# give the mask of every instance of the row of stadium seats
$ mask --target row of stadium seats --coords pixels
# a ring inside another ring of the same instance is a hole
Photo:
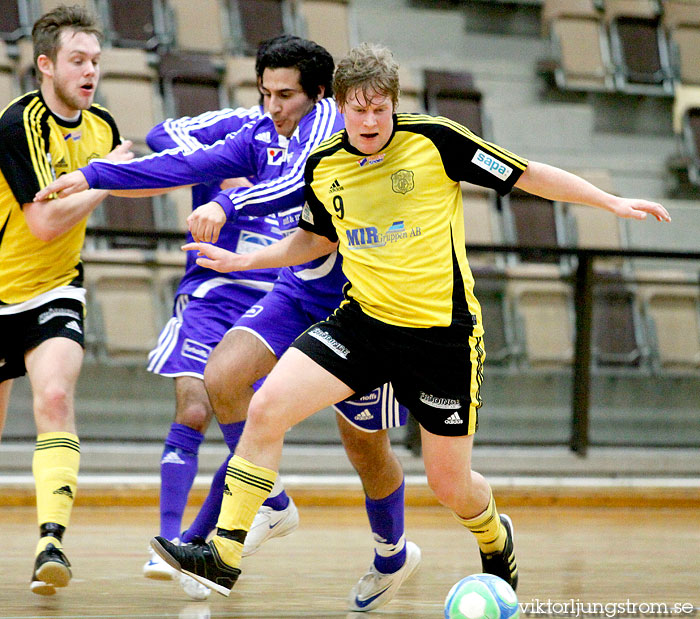
[[[558,87],[563,90],[624,93],[673,97],[673,130],[678,138],[680,154],[672,163],[673,167],[684,166],[691,182],[700,186],[700,0],[542,0],[542,28],[551,45],[551,56],[540,65],[545,74],[551,72]]]
[[[697,58],[700,51],[700,3],[694,0],[544,0],[542,11],[542,33],[549,38],[554,62],[554,74],[558,84],[562,89],[605,91],[618,91],[635,94],[672,95],[675,83],[700,84],[700,65]]]
[[[191,52],[222,55],[233,54],[254,55],[259,42],[283,32],[305,36],[322,44],[335,56],[341,56],[348,50],[352,36],[349,15],[348,0],[198,0],[194,2],[190,0],[74,0],[97,14],[104,26],[107,46],[135,48],[161,52],[173,48]],[[16,42],[30,35],[33,22],[43,13],[64,2],[60,0],[6,0],[0,13],[0,37],[8,42]]]
[[[698,272],[678,265],[653,264],[641,259],[612,257],[596,260],[593,317],[593,360],[600,371],[697,372],[700,367],[700,291]],[[477,293],[488,329],[486,341],[489,365],[506,371],[528,369],[533,371],[568,369],[573,361],[575,310],[571,280],[576,259],[529,255],[526,259],[471,249],[468,254],[477,283]],[[170,313],[174,289],[182,272],[183,254],[176,251],[124,249],[101,250],[89,241],[85,252],[87,284],[90,296],[89,349],[96,359],[107,362],[142,362]],[[573,205],[553,203],[516,192],[507,199],[497,201],[494,195],[464,184],[463,193],[469,245],[571,246],[617,249],[646,247],[647,239],[639,235],[638,228],[601,211]],[[605,173],[592,171],[584,174],[604,185]],[[690,224],[685,235],[691,240],[699,231]],[[109,263],[117,257],[123,262],[119,267]]]

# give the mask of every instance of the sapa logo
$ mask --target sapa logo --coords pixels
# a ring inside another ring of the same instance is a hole
[[[477,150],[471,162],[484,169],[495,176],[505,181],[512,173],[513,169],[481,150]]]

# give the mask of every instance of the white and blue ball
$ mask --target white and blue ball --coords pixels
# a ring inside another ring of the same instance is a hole
[[[468,576],[456,583],[449,592],[445,600],[444,615],[445,619],[516,619],[520,616],[517,596],[511,586],[505,580],[490,574],[482,573]]]

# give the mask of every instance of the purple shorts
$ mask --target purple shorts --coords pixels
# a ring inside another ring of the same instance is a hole
[[[169,377],[190,376],[203,379],[204,369],[210,353],[240,316],[263,296],[264,291],[240,286],[227,285],[209,293],[206,297],[200,298],[187,295],[178,295],[175,300],[173,317],[167,323],[161,333],[156,347],[150,352],[147,369],[156,374]]]
[[[304,285],[295,286],[283,280],[278,280],[272,290],[248,308],[237,321],[233,328],[248,331],[259,339],[278,358],[285,352],[296,338],[314,324],[332,314],[342,300],[342,295],[323,296],[306,294]],[[369,432],[405,425],[408,413],[408,409],[398,403],[394,397],[392,385],[388,383],[364,395],[335,404],[333,408],[355,427]]]

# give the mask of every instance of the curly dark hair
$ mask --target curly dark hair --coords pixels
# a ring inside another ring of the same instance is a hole
[[[300,84],[306,95],[311,99],[315,99],[319,92],[319,87],[324,86],[324,97],[331,97],[333,93],[332,81],[335,65],[331,54],[323,47],[312,41],[295,36],[285,34],[264,41],[260,44],[256,58],[256,74],[260,80],[265,69],[290,68],[298,68],[300,75]]]

